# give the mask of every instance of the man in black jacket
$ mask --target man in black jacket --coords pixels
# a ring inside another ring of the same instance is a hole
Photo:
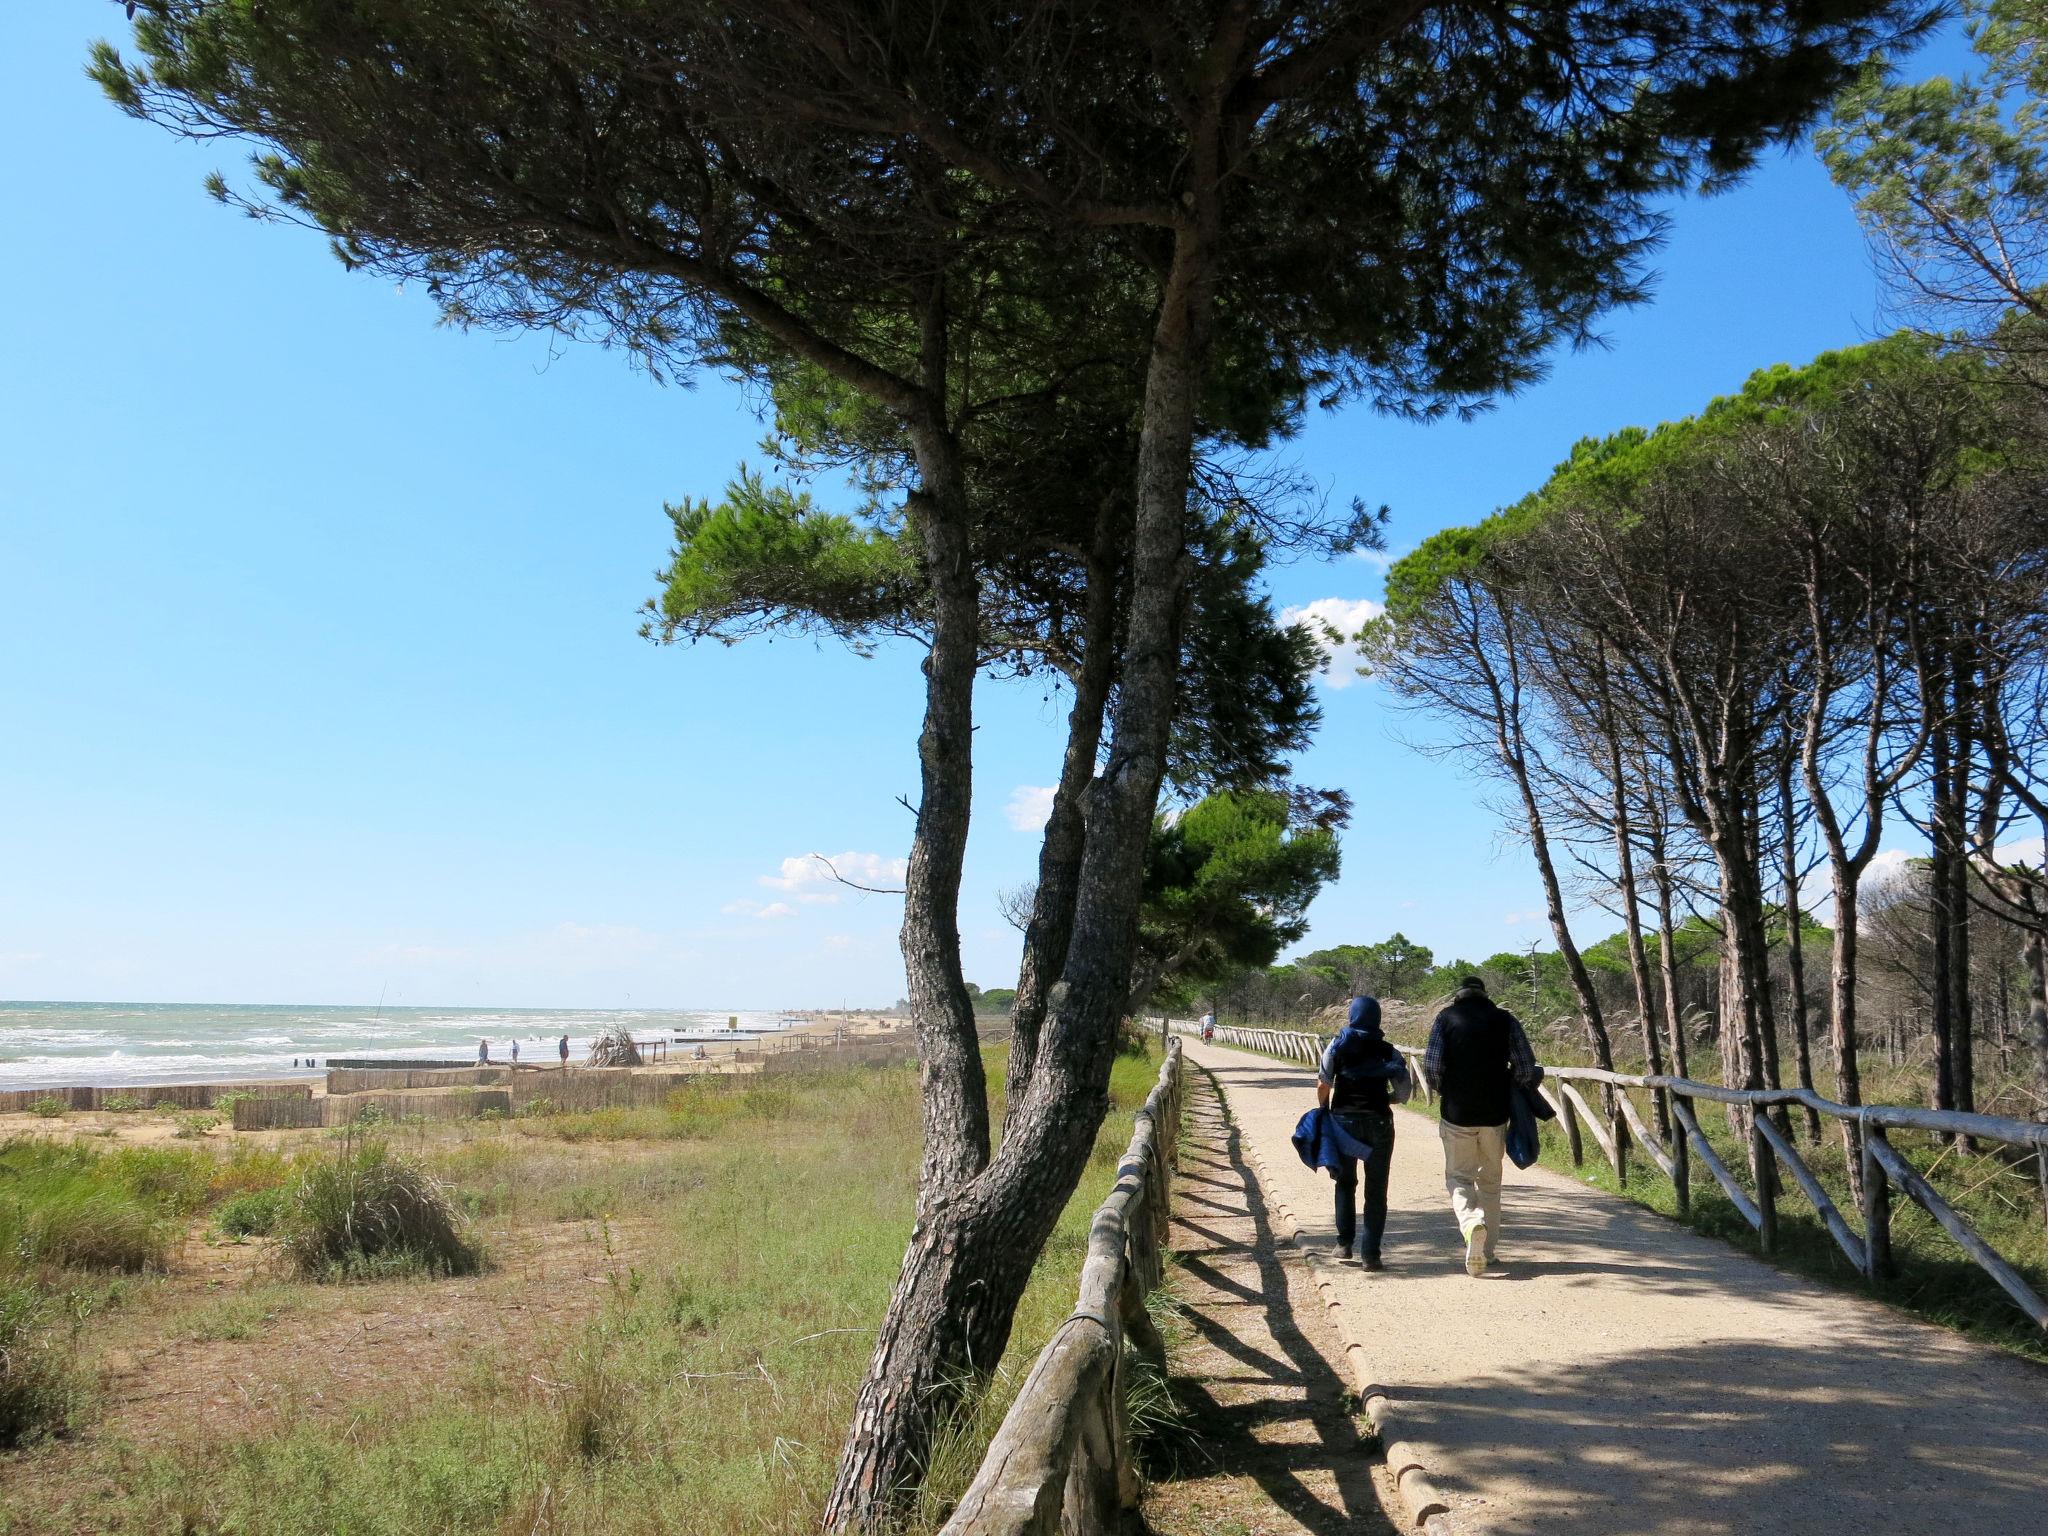
[[[1446,1185],[1464,1243],[1467,1273],[1476,1276],[1495,1261],[1500,1221],[1501,1164],[1510,1113],[1510,1082],[1533,1089],[1542,1077],[1520,1020],[1491,1000],[1481,979],[1467,977],[1434,1024],[1423,1062],[1423,1076],[1440,1098],[1440,1131],[1445,1153]]]

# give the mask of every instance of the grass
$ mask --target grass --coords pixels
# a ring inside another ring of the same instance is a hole
[[[392,1146],[453,1187],[506,1259],[473,1285],[522,1308],[521,1322],[466,1331],[458,1365],[427,1376],[399,1350],[352,1389],[280,1390],[258,1415],[225,1425],[197,1419],[160,1438],[88,1440],[89,1461],[52,1482],[33,1459],[0,1473],[0,1502],[16,1503],[16,1530],[263,1532],[268,1536],[575,1531],[614,1536],[682,1530],[709,1536],[771,1536],[815,1531],[845,1425],[912,1223],[920,1139],[915,1067],[806,1072],[800,1080],[685,1091],[664,1108],[448,1124],[391,1135]],[[913,1531],[931,1531],[964,1486],[1038,1350],[1072,1308],[1092,1210],[1108,1191],[1136,1109],[1156,1078],[1157,1058],[1119,1060],[1099,1148],[1031,1278],[1006,1355],[939,1444]],[[539,1234],[575,1232],[588,1244],[598,1284],[521,1286],[522,1257]],[[182,1315],[183,1336],[229,1341],[263,1330],[281,1288],[257,1298],[217,1297]],[[342,1305],[367,1306],[382,1291],[354,1289]],[[288,1334],[317,1325],[319,1310],[292,1320]],[[576,1306],[553,1327],[540,1318]]]
[[[72,1337],[82,1317],[73,1316],[68,1331],[54,1315],[62,1310],[61,1301],[42,1286],[16,1279],[0,1283],[0,1447],[15,1447],[62,1434],[76,1427],[84,1419],[92,1395],[89,1380],[70,1360]]]
[[[483,1251],[469,1233],[465,1216],[447,1188],[416,1161],[392,1152],[384,1141],[373,1139],[349,1142],[303,1169],[268,1214],[282,1257],[303,1276],[324,1281],[407,1274],[458,1275],[475,1272],[483,1263]],[[236,1208],[238,1216],[259,1214],[248,1209],[253,1196],[244,1195]]]
[[[0,1144],[0,1446],[21,1444],[68,1433],[82,1423],[93,1396],[90,1376],[75,1360],[85,1317],[109,1305],[117,1293],[94,1275],[161,1273],[169,1267],[194,1215],[224,1196],[276,1185],[288,1164],[276,1153],[246,1146],[225,1157],[198,1148],[134,1146],[103,1149],[86,1144],[23,1136]]]

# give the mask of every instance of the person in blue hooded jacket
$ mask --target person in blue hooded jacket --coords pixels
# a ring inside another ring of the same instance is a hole
[[[1368,1270],[1382,1269],[1382,1240],[1386,1221],[1388,1176],[1394,1145],[1393,1104],[1406,1100],[1409,1082],[1406,1064],[1382,1033],[1380,1004],[1373,997],[1361,995],[1350,999],[1347,1024],[1324,1050],[1318,1074],[1318,1100],[1356,1140],[1370,1146],[1374,1154],[1365,1160],[1363,1231],[1359,1232],[1357,1197],[1359,1181],[1358,1160],[1345,1156],[1334,1171],[1338,1258],[1348,1261],[1356,1238],[1359,1257]]]

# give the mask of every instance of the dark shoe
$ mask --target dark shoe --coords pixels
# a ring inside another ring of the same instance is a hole
[[[1350,1244],[1342,1242],[1334,1242],[1329,1251],[1329,1255],[1335,1262],[1346,1263],[1352,1262],[1352,1252]]]
[[[1385,1267],[1381,1258],[1377,1255],[1367,1255],[1362,1259],[1363,1266],[1367,1271],[1376,1272],[1382,1271]]]

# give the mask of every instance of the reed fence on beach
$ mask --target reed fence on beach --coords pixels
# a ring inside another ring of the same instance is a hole
[[[916,1058],[916,1039],[907,1029],[876,1036],[813,1034],[772,1037],[735,1048],[718,1043],[694,1069],[658,1071],[630,1068],[552,1067],[533,1065],[438,1069],[411,1067],[330,1069],[326,1095],[305,1101],[306,1088],[299,1086],[300,1102],[245,1100],[232,1106],[236,1130],[298,1129],[345,1126],[369,1121],[448,1120],[478,1117],[664,1106],[675,1092],[690,1085],[748,1075],[900,1063]]]
[[[1141,1484],[1132,1453],[1127,1397],[1132,1348],[1143,1352],[1163,1369],[1163,1343],[1146,1310],[1146,1298],[1160,1279],[1170,1220],[1171,1177],[1176,1165],[1182,1098],[1182,1046],[1172,1038],[1156,1085],[1141,1109],[1113,1191],[1095,1213],[1075,1309],[1044,1347],[941,1536],[1040,1536],[1117,1531],[1136,1502]]]
[[[2048,1124],[1990,1115],[1889,1105],[1843,1105],[1806,1089],[1734,1089],[1678,1077],[1546,1064],[1542,1093],[1557,1115],[1574,1166],[1584,1165],[1584,1139],[1591,1138],[1622,1181],[1627,1177],[1632,1148],[1639,1149],[1673,1186],[1680,1215],[1689,1213],[1695,1156],[1769,1254],[1778,1247],[1778,1201],[1789,1182],[1813,1208],[1831,1239],[1870,1284],[1893,1276],[1891,1216],[1894,1190],[1916,1202],[2037,1326],[2048,1330],[2048,1304],[1892,1144],[1887,1133],[1899,1129],[1959,1140],[1995,1141],[2048,1160]],[[1768,1111],[1795,1105],[1850,1127],[1859,1162],[1862,1231],[1857,1233]],[[1702,1132],[1695,1108],[1701,1100],[1737,1107],[1747,1137],[1749,1185],[1746,1189]],[[1217,1026],[1216,1038],[1314,1066],[1331,1037],[1269,1028]],[[1629,1091],[1642,1090],[1661,1102],[1677,1132],[1667,1144],[1647,1126]],[[1422,1048],[1396,1046],[1409,1061],[1418,1090],[1426,1102],[1430,1090],[1421,1073]],[[1597,1111],[1576,1085],[1584,1083],[1599,1089],[1602,1105]]]
[[[108,1108],[150,1108],[209,1109],[227,1095],[247,1095],[276,1100],[306,1099],[312,1094],[309,1084],[261,1081],[187,1084],[78,1086],[0,1091],[0,1112],[25,1112],[35,1109],[39,1103],[54,1100],[70,1110],[102,1110]]]

